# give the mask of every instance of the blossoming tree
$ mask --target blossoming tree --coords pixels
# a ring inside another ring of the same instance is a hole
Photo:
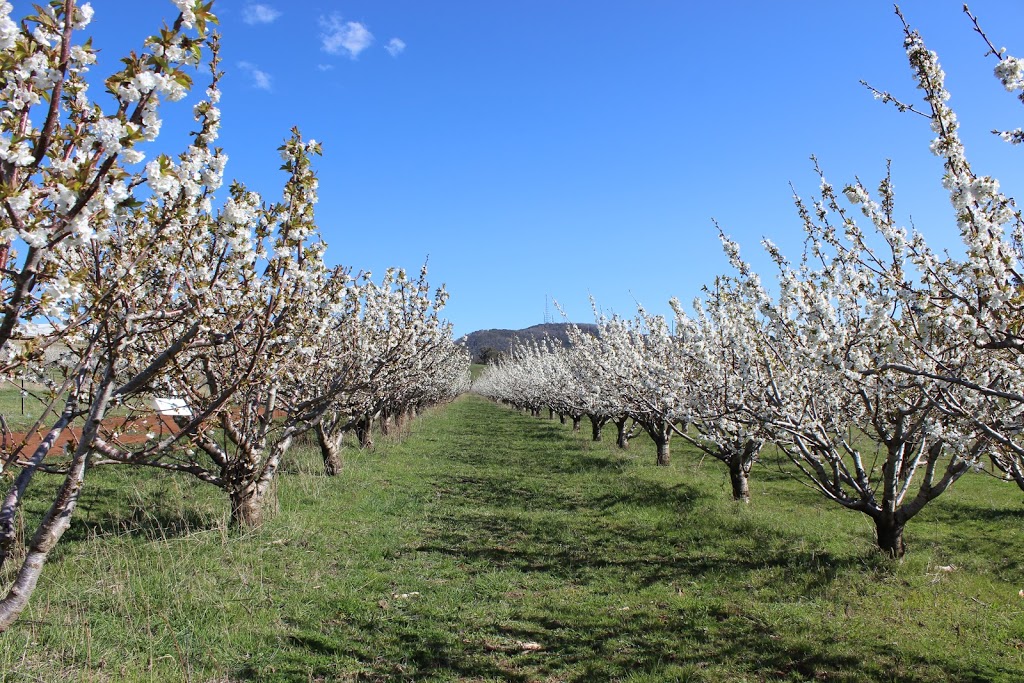
[[[598,340],[594,343],[578,347],[589,365],[599,367],[599,374],[611,378],[624,411],[649,434],[656,447],[656,463],[662,467],[670,464],[670,445],[673,435],[685,431],[690,418],[686,379],[689,360],[683,352],[678,338],[672,334],[664,317],[649,314],[641,308],[633,319],[599,317],[598,322]]]
[[[317,187],[309,156],[319,153],[319,145],[294,134],[280,149],[288,176],[281,203],[264,207],[258,196],[236,183],[219,221],[233,233],[228,255],[240,260],[230,279],[216,290],[215,316],[230,323],[205,344],[195,345],[180,355],[153,390],[178,398],[193,416],[176,416],[178,430],[141,448],[116,443],[115,435],[100,439],[95,447],[105,457],[96,463],[143,465],[188,473],[224,489],[231,501],[232,522],[246,527],[261,524],[263,503],[281,461],[295,436],[310,428],[325,408],[327,397],[299,397],[289,379],[295,366],[314,362],[312,340],[320,333],[342,296],[348,278],[343,270],[329,271],[323,263],[324,243],[319,239],[313,215]],[[166,326],[167,341],[187,336],[192,320],[182,326]],[[209,258],[192,271],[217,270],[218,262]],[[195,426],[195,414],[215,417]]]
[[[916,295],[915,313],[919,320],[911,337],[923,356],[919,365],[893,365],[898,370],[930,382],[934,400],[950,415],[969,422],[989,440],[987,454],[993,463],[1024,490],[1024,445],[1021,440],[1024,403],[1020,358],[1024,347],[1024,247],[1024,221],[1012,198],[1004,194],[997,179],[976,173],[969,162],[937,56],[925,46],[922,37],[903,20],[908,60],[926,105],[923,110],[901,102],[888,93],[876,91],[877,96],[904,111],[912,111],[927,118],[935,135],[930,150],[944,160],[944,186],[947,190],[966,251],[962,257],[934,253],[916,231],[907,241],[906,248],[919,274],[919,281],[902,283]],[[1008,92],[1024,92],[1024,61],[995,48],[965,5],[964,10],[996,60],[995,75]],[[846,195],[870,217],[878,205],[860,184],[847,187]],[[1009,142],[1019,145],[1024,135],[1019,129],[994,132]],[[882,270],[885,276],[897,280],[901,273]]]
[[[425,265],[415,281],[402,269],[389,269],[378,285],[363,275],[360,287],[349,287],[344,316],[337,316],[321,339],[323,351],[317,364],[308,367],[304,385],[322,385],[330,376],[341,380],[322,419],[316,423],[316,433],[328,474],[336,473],[341,467],[339,452],[342,436],[353,429],[364,447],[372,446],[372,424],[377,419],[384,430],[394,428],[400,435],[406,419],[422,408],[450,400],[465,390],[469,381],[469,357],[452,339],[451,325],[439,317],[449,296],[442,286],[431,295]]]
[[[151,395],[167,373],[192,347],[211,343],[225,326],[215,298],[230,288],[242,263],[230,245],[236,229],[210,217],[210,196],[220,186],[225,157],[213,146],[219,125],[216,38],[206,32],[210,8],[177,2],[182,11],[174,26],[147,40],[145,51],[125,61],[125,68],[106,81],[118,104],[116,113],[106,115],[89,101],[82,68],[94,57],[88,44],[74,48],[71,33],[84,24],[89,12],[68,1],[42,8],[6,46],[2,72],[9,87],[25,96],[3,121],[21,120],[19,129],[5,128],[8,150],[22,147],[31,121],[22,108],[45,99],[30,87],[43,87],[59,123],[32,132],[36,152],[7,162],[8,190],[3,240],[5,315],[0,344],[9,344],[25,321],[44,316],[52,331],[42,345],[58,338],[66,350],[57,369],[62,379],[52,380],[49,369],[40,368],[40,345],[7,346],[7,371],[17,368],[49,384],[49,404],[36,426],[54,420],[38,447],[27,453],[25,442],[15,443],[4,456],[4,464],[20,468],[0,507],[0,564],[10,558],[16,544],[14,520],[26,491],[58,437],[78,418],[85,420],[68,456],[44,467],[63,474],[63,481],[24,550],[23,561],[0,603],[0,630],[10,624],[24,608],[50,552],[68,527],[85,479],[87,460],[98,444],[109,410]],[[132,171],[119,164],[143,161],[137,143],[154,138],[161,124],[156,111],[160,98],[179,99],[191,82],[184,68],[197,65],[207,57],[213,84],[194,112],[201,128],[177,163],[163,155]],[[63,62],[47,68],[54,44],[58,46]],[[212,414],[208,412],[194,415],[193,429]],[[22,257],[14,253],[21,242],[28,248]],[[5,2],[0,13],[6,22],[10,8]],[[165,334],[169,327],[178,329],[172,339]]]
[[[758,353],[762,346],[759,291],[731,278],[718,277],[713,287],[707,288],[704,300],[694,300],[695,319],[688,316],[676,299],[671,302],[676,314],[675,329],[679,337],[680,351],[689,361],[682,369],[690,370],[685,379],[688,385],[687,397],[692,430],[682,431],[680,436],[706,454],[724,463],[728,467],[733,498],[745,502],[750,501],[749,474],[768,436],[763,423],[764,408],[762,404],[770,384],[764,365],[758,362]]]

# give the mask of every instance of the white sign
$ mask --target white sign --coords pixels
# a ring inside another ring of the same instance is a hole
[[[192,411],[187,405],[185,400],[180,398],[154,398],[153,400],[157,414],[168,416],[192,416]]]

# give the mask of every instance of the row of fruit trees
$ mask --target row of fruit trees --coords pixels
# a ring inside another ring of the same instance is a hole
[[[318,183],[311,163],[321,146],[293,131],[280,150],[286,177],[280,201],[271,204],[237,181],[222,189],[227,156],[216,145],[220,123],[218,42],[210,3],[175,0],[179,18],[147,40],[144,49],[123,59],[123,69],[105,79],[105,96],[92,97],[89,71],[97,50],[76,38],[92,17],[91,6],[71,0],[53,0],[16,24],[10,3],[0,2],[0,291],[0,380],[10,387],[35,386],[46,407],[26,438],[5,438],[0,473],[7,490],[0,506],[0,564],[20,561],[0,597],[0,631],[9,626],[28,603],[46,559],[70,523],[90,468],[103,465],[154,467],[192,475],[225,491],[235,525],[259,525],[269,489],[292,443],[301,435],[315,433],[328,475],[338,472],[341,435],[352,429],[368,444],[374,419],[393,426],[428,405],[452,399],[468,385],[469,355],[454,343],[450,324],[438,317],[448,297],[443,288],[431,290],[424,268],[417,277],[395,268],[379,279],[328,264],[313,213]],[[205,96],[192,108],[197,130],[179,155],[146,156],[160,130],[163,104],[180,100],[193,89],[193,78],[206,80]],[[19,518],[30,483],[41,472],[61,477],[62,482],[34,532],[19,538]],[[129,439],[132,424],[156,424],[153,405],[164,406],[166,428]]]
[[[928,118],[935,136],[930,149],[944,160],[943,186],[948,192],[965,249],[959,256],[932,251],[920,231],[901,228],[895,216],[893,187],[888,173],[873,195],[859,180],[837,191],[814,162],[821,181],[820,196],[795,200],[806,238],[800,260],[790,261],[769,241],[762,243],[775,267],[770,285],[741,258],[739,246],[719,230],[732,271],[706,286],[689,311],[674,300],[672,321],[641,309],[633,319],[599,316],[596,337],[573,330],[570,347],[520,344],[501,364],[490,367],[474,386],[480,393],[537,413],[545,406],[578,420],[589,415],[597,439],[605,422],[617,423],[619,445],[626,445],[629,422],[647,431],[656,445],[658,465],[668,465],[672,437],[682,438],[727,467],[736,499],[749,500],[749,475],[765,444],[773,444],[792,461],[799,476],[830,501],[872,518],[879,548],[891,556],[904,555],[904,525],[966,473],[990,463],[1002,477],[1024,487],[1024,222],[1012,199],[1002,193],[996,179],[976,173],[968,163],[937,57],[899,14],[904,27],[906,53],[924,105],[914,107],[876,90],[879,99]],[[1024,62],[994,48],[966,6],[965,11],[996,61],[995,76],[1024,102]],[[1024,139],[1019,129],[996,133],[1015,145]]]

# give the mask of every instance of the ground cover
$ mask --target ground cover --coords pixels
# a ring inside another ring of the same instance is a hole
[[[373,453],[348,449],[345,470],[336,479],[321,476],[314,448],[299,449],[278,483],[279,512],[259,530],[241,533],[226,528],[226,502],[219,491],[172,474],[105,468],[90,473],[79,517],[48,569],[27,613],[0,641],[0,681],[75,680],[100,681],[392,681],[672,681],[1015,681],[1024,669],[1024,585],[1024,503],[1017,488],[974,474],[924,511],[906,531],[910,552],[903,562],[886,561],[874,551],[868,519],[830,506],[769,457],[752,475],[753,503],[733,504],[724,467],[675,444],[672,468],[656,468],[650,441],[638,438],[627,453],[574,434],[558,421],[537,420],[472,396],[418,419],[408,440],[396,445],[381,440]],[[40,503],[31,503],[27,514],[41,514]]]
[[[45,406],[36,395],[36,387],[29,386],[23,391],[19,388],[13,388],[9,385],[0,385],[0,415],[3,415],[8,426],[12,431],[20,431],[31,427],[41,413]]]

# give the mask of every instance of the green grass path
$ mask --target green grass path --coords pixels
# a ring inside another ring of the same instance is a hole
[[[409,439],[366,453],[348,449],[345,471],[334,480],[320,475],[313,451],[299,451],[279,481],[279,512],[260,530],[243,534],[225,530],[225,502],[206,487],[172,475],[113,470],[90,474],[80,519],[46,573],[30,609],[14,629],[0,636],[0,682],[67,679],[94,681],[775,681],[1024,681],[1024,620],[1021,494],[979,476],[909,527],[910,556],[896,566],[871,552],[870,528],[861,516],[833,509],[773,465],[755,469],[751,506],[731,503],[724,468],[677,448],[672,469],[655,468],[651,443],[639,439],[627,453],[572,433],[557,421],[537,420],[469,396],[419,419]]]

